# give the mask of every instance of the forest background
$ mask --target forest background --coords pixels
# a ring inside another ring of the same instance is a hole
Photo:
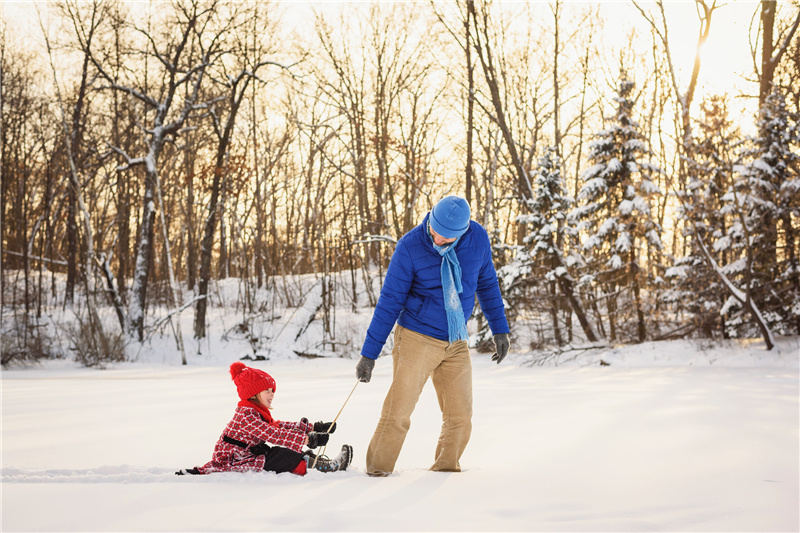
[[[336,314],[374,306],[394,244],[445,194],[462,194],[490,235],[513,336],[547,353],[602,344],[678,338],[762,337],[769,350],[776,335],[800,335],[800,126],[800,4],[796,2],[436,2],[308,3],[179,0],[149,3],[76,1],[4,4],[0,31],[1,191],[0,349],[3,365],[66,355],[52,336],[66,334],[78,361],[89,366],[124,360],[156,333],[173,335],[185,364],[188,352],[201,352],[210,330],[208,306],[234,306],[240,316],[234,328],[217,334],[246,337],[256,353],[270,342],[261,328],[282,312],[315,302],[306,322],[322,325],[323,338],[302,355],[356,355],[361,345],[337,332]],[[727,72],[704,57],[717,34],[733,30],[717,24],[731,13],[739,32],[720,58],[740,50],[743,71]],[[479,351],[491,350],[491,334],[479,317],[471,341]],[[221,280],[238,283],[236,302],[220,302]],[[193,313],[193,332],[182,332],[177,315]]]

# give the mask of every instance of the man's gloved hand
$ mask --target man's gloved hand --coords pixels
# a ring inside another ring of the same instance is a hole
[[[492,361],[496,361],[498,365],[506,356],[510,347],[509,334],[504,333],[494,335],[494,340],[496,349],[496,353],[491,357]]]
[[[313,432],[328,433],[333,433],[336,429],[337,425],[334,421],[333,423],[329,422],[324,422],[320,421],[313,424]]]
[[[356,370],[356,376],[359,381],[367,383],[370,381],[373,369],[375,364],[375,360],[362,356],[357,365]]]
[[[329,439],[329,433],[313,432],[308,433],[308,441],[307,446],[310,448],[314,448],[326,445]]]

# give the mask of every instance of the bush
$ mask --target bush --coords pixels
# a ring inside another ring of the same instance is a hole
[[[87,367],[97,366],[102,367],[109,363],[126,361],[126,336],[121,332],[108,333],[98,318],[87,318],[76,314],[76,322],[65,327],[65,331],[70,344],[70,349],[76,352],[76,361]]]
[[[0,362],[3,368],[12,365],[24,365],[37,362],[42,359],[50,359],[59,358],[63,356],[59,348],[59,343],[54,340],[46,324],[34,323],[23,317],[15,317],[11,327],[0,332]]]

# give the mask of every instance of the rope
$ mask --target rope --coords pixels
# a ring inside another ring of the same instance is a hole
[[[331,430],[341,414],[344,408],[347,404],[350,398],[354,392],[357,386],[360,381],[358,379],[353,388],[331,424],[327,429],[326,434],[329,434]],[[327,445],[326,443],[322,449],[320,453],[315,455],[313,464],[312,465],[312,469],[315,468],[317,461],[320,456],[324,455]]]

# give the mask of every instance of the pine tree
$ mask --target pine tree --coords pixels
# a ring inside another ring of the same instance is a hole
[[[623,76],[616,98],[617,109],[610,128],[598,132],[590,145],[589,160],[592,165],[581,174],[583,185],[578,195],[579,205],[570,215],[584,236],[583,249],[590,257],[595,279],[603,289],[609,324],[609,335],[612,341],[617,338],[617,318],[618,290],[630,289],[636,316],[636,338],[641,341],[645,340],[646,330],[644,308],[640,298],[644,278],[639,258],[646,242],[653,250],[661,250],[660,228],[651,214],[650,199],[661,192],[649,177],[661,171],[647,160],[650,154],[632,114],[634,105],[633,95],[634,83]]]
[[[526,249],[522,256],[530,260],[533,277],[545,280],[556,341],[559,345],[563,343],[558,317],[558,311],[561,300],[565,297],[571,311],[575,313],[587,338],[591,341],[596,341],[597,337],[578,294],[571,270],[583,263],[582,258],[576,253],[565,254],[565,249],[573,249],[577,239],[577,229],[567,221],[567,215],[574,206],[574,199],[566,193],[564,181],[561,172],[561,160],[555,148],[549,146],[540,159],[534,177],[534,198],[528,201],[528,214],[519,215],[516,222],[527,226],[525,242]]]
[[[696,129],[698,136],[687,150],[688,159],[687,164],[688,177],[686,189],[676,193],[680,201],[678,215],[684,223],[678,225],[686,228],[690,248],[684,257],[676,258],[675,264],[667,270],[665,277],[671,281],[671,288],[662,295],[662,300],[675,306],[678,310],[688,312],[691,318],[687,326],[692,330],[699,328],[705,337],[712,337],[717,330],[727,337],[723,317],[719,312],[728,297],[728,292],[708,263],[700,246],[700,238],[711,245],[709,251],[718,263],[727,264],[729,254],[726,235],[731,220],[720,212],[724,204],[723,197],[731,185],[737,143],[741,142],[740,133],[728,116],[727,99],[715,96],[701,104],[701,118]],[[679,330],[686,333],[686,327]]]
[[[533,198],[520,200],[523,213],[515,219],[516,223],[525,228],[519,231],[525,236],[521,245],[512,247],[514,256],[510,262],[499,269],[499,277],[508,306],[507,311],[510,322],[522,307],[532,308],[535,301],[546,300],[553,325],[553,331],[556,343],[560,345],[565,342],[561,329],[558,313],[565,301],[569,306],[571,313],[575,313],[587,339],[595,343],[598,339],[580,298],[572,273],[583,262],[578,253],[565,253],[565,249],[575,249],[577,230],[567,220],[567,214],[574,205],[574,199],[567,194],[561,172],[561,161],[555,148],[547,147],[533,174]],[[543,298],[534,292],[544,286],[546,294]],[[572,333],[570,329],[568,341],[572,342]]]
[[[758,136],[743,154],[746,163],[736,168],[737,175],[733,186],[725,196],[726,204],[722,212],[737,216],[726,233],[734,256],[726,267],[729,273],[738,278],[763,312],[768,327],[786,333],[793,329],[800,333],[800,264],[798,260],[798,240],[797,229],[794,225],[800,216],[800,153],[798,149],[798,118],[787,111],[783,95],[775,91],[766,100],[760,111],[758,123]],[[734,325],[746,323],[740,317]]]

